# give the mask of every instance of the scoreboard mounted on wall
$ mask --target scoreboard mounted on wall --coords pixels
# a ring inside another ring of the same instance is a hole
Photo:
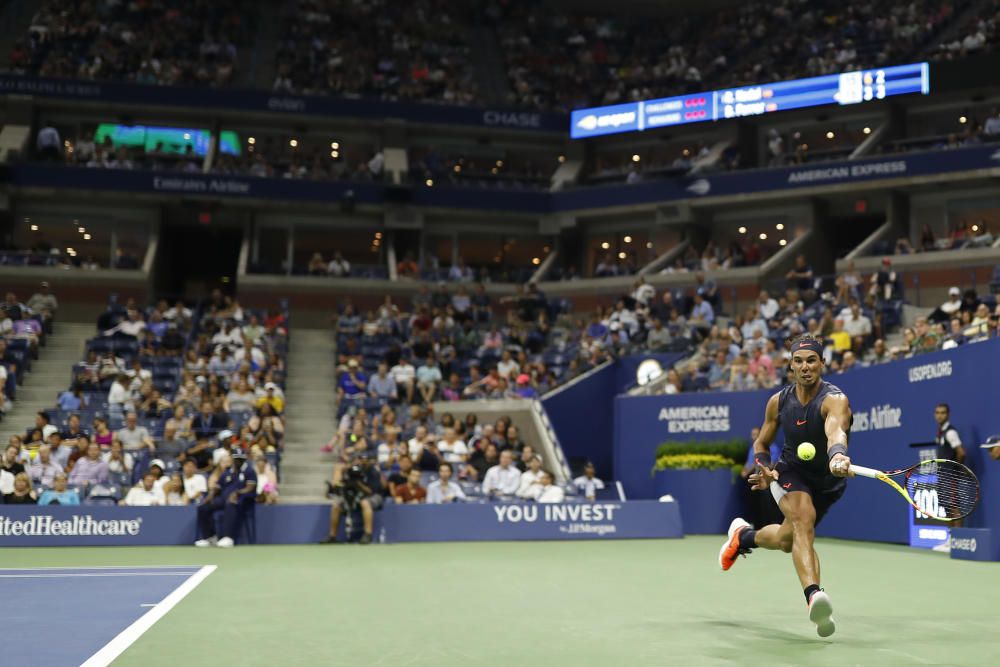
[[[918,93],[927,95],[930,91],[929,65],[920,63],[834,74],[774,83],[760,84],[651,100],[576,110],[571,113],[571,138],[576,139],[619,133],[633,132],[692,123],[745,117],[795,109],[833,104],[852,105],[902,95]]]

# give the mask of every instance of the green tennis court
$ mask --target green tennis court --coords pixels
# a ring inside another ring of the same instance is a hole
[[[821,641],[807,621],[803,599],[787,555],[759,551],[722,574],[715,559],[721,538],[698,536],[666,541],[417,544],[378,546],[286,546],[201,550],[190,548],[85,548],[5,550],[5,568],[218,565],[217,569],[123,653],[114,664],[139,666],[188,664],[253,665],[558,665],[615,667],[675,664],[712,665],[979,665],[996,662],[995,592],[1000,581],[1000,565],[953,561],[943,555],[901,547],[826,540],[819,541],[825,585],[836,605],[837,635]],[[79,608],[79,632],[87,631],[87,602],[56,599],[52,605],[72,604]],[[104,586],[130,586],[132,582],[111,577]]]

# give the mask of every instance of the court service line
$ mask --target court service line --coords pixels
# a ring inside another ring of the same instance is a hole
[[[213,572],[217,569],[217,565],[207,565],[202,567],[173,591],[159,603],[125,629],[84,663],[81,667],[107,667],[146,632],[151,627],[164,616]]]

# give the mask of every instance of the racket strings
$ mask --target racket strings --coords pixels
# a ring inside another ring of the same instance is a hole
[[[977,478],[967,467],[954,461],[934,460],[915,466],[907,475],[907,490],[913,500],[925,514],[941,519],[952,520],[959,519],[971,513],[979,501],[979,486]]]

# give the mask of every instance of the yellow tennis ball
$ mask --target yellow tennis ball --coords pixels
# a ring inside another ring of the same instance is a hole
[[[797,454],[800,459],[804,461],[808,461],[814,458],[816,453],[816,449],[814,445],[805,441],[799,445],[797,449]]]

